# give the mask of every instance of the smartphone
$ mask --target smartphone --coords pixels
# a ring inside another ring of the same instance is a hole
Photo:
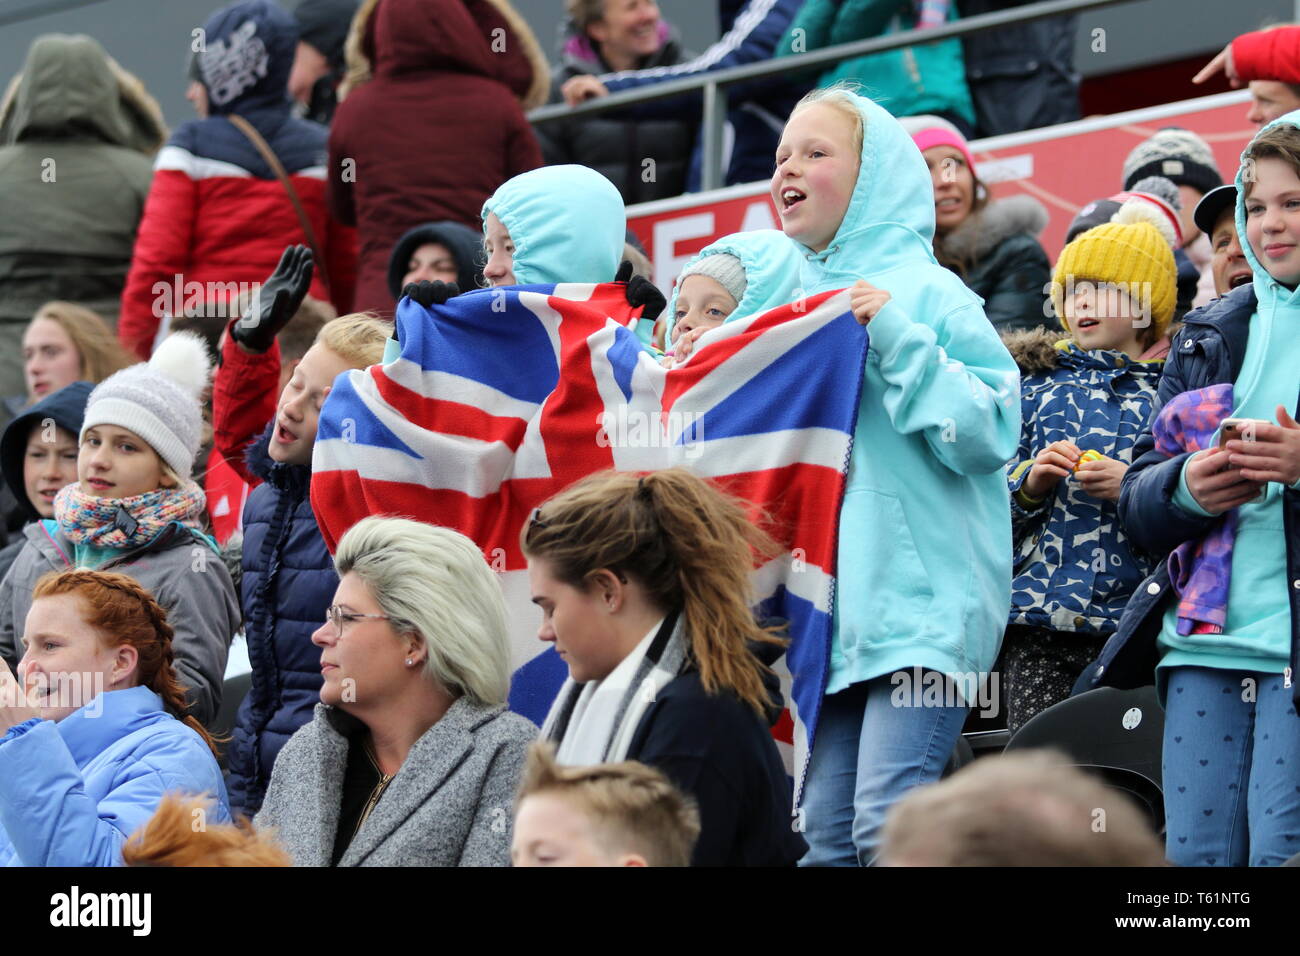
[[[1265,420],[1238,418],[1228,418],[1222,422],[1220,428],[1219,446],[1222,450],[1228,441],[1234,440],[1255,441],[1255,430],[1258,425],[1270,425],[1275,423]]]

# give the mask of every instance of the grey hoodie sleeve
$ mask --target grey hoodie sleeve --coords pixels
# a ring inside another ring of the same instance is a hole
[[[13,573],[6,573],[0,584],[0,655],[12,670],[16,671],[18,661],[21,656],[18,652],[14,620],[14,608]]]
[[[190,713],[206,726],[213,721],[219,709],[230,641],[240,625],[240,612],[232,581],[221,558],[204,545],[197,544],[192,548],[177,548],[175,554],[185,557],[185,565],[174,570],[156,596],[168,611],[168,621],[174,629],[173,647],[178,678],[186,688],[186,699],[191,705]]]

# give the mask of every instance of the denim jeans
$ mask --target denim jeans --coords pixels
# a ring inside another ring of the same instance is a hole
[[[1292,699],[1292,689],[1283,686],[1282,675],[1195,667],[1175,667],[1169,671],[1164,731],[1163,776],[1167,834],[1165,850],[1170,861],[1179,866],[1274,866],[1300,852],[1300,723]]]
[[[824,698],[802,801],[803,834],[810,848],[799,865],[872,865],[876,860],[880,832],[889,808],[911,788],[939,780],[967,718],[968,707],[955,698],[958,706],[921,706],[920,697],[900,693],[904,686],[889,673]],[[898,671],[910,680],[917,670]]]

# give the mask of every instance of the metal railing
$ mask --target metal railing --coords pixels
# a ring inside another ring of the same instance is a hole
[[[643,103],[702,92],[703,100],[701,189],[717,189],[722,183],[722,140],[726,111],[726,88],[742,82],[826,68],[842,60],[952,38],[1051,17],[1069,15],[1142,0],[1047,0],[1040,2],[961,19],[934,28],[908,31],[845,43],[803,53],[660,82],[588,100],[571,108],[559,103],[540,107],[527,114],[530,122],[537,124],[613,111]]]

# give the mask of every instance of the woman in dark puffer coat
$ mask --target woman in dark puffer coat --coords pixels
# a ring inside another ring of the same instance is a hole
[[[931,170],[935,192],[936,228],[934,250],[937,261],[960,276],[967,287],[984,299],[984,311],[999,333],[1043,327],[1057,329],[1047,298],[1050,270],[1048,256],[1036,237],[1048,223],[1047,211],[1030,196],[1014,196],[991,202],[985,187],[978,179],[968,145],[956,128],[941,118],[933,115],[904,118],[900,121],[922,153]]]
[[[613,118],[608,114],[562,120],[539,126],[537,131],[547,165],[579,164],[591,167],[614,183],[627,205],[678,195],[685,191],[696,123],[678,118]],[[653,4],[641,4],[629,12],[621,0],[570,0],[569,32],[563,48],[563,61],[552,73],[551,103],[565,102],[561,89],[569,79],[581,75],[597,76],[627,70],[673,66],[685,58],[674,32]]]

